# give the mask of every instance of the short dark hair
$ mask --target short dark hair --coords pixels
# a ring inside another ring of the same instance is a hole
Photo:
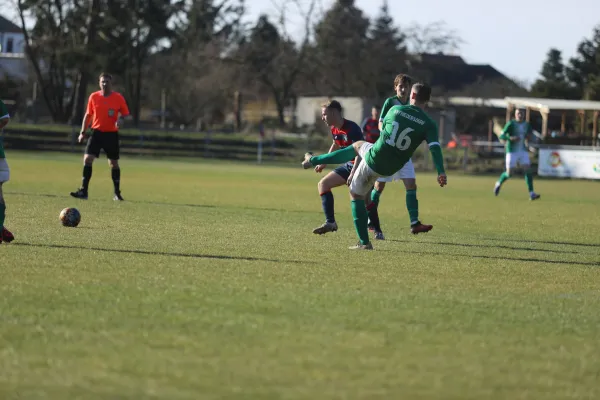
[[[381,109],[382,108],[378,105],[373,105],[372,108],[377,109],[375,110],[380,111]]]
[[[424,83],[417,83],[412,86],[412,90],[415,95],[415,101],[419,103],[425,103],[429,101],[431,96],[431,87]]]
[[[335,100],[331,100],[327,102],[323,104],[322,103],[322,107],[328,109],[334,109],[340,111],[338,112],[342,112],[342,107],[339,101]]]
[[[399,74],[395,77],[394,82],[394,91],[398,85],[405,86],[403,85],[408,85],[408,86],[412,84],[412,79],[409,75],[403,74]]]
[[[107,78],[112,81],[112,75],[108,73],[104,72],[103,72],[99,75],[99,79],[106,78]]]

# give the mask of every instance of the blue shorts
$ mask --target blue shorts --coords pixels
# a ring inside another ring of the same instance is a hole
[[[353,167],[353,163],[348,162],[348,163],[342,165],[334,169],[333,173],[334,172],[340,176],[346,181],[349,177]]]

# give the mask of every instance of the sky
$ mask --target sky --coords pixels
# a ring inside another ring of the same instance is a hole
[[[458,52],[470,64],[489,64],[507,76],[531,84],[537,79],[548,50],[552,47],[562,50],[564,62],[575,55],[578,44],[585,38],[591,38],[594,27],[600,24],[600,0],[572,0],[565,2],[546,0],[530,0],[511,2],[476,0],[421,0],[417,1],[395,0],[388,0],[390,12],[397,25],[401,28],[415,22],[421,25],[443,20],[449,28],[457,32],[464,42]],[[262,13],[272,16],[278,15],[278,4],[283,4],[282,0],[245,0],[249,11],[248,18],[253,19]],[[378,13],[383,0],[355,0],[355,5],[370,17],[375,17]],[[299,34],[301,21],[291,5],[288,12],[290,26],[295,26],[295,33]],[[330,7],[335,0],[317,0],[319,12]],[[306,5],[310,0],[297,0]],[[489,9],[485,10],[485,4],[490,4]]]
[[[547,0],[529,0],[505,3],[501,1],[471,0],[388,0],[390,12],[395,22],[400,28],[409,26],[414,22],[424,25],[438,21],[445,21],[447,27],[455,31],[464,42],[458,52],[469,64],[489,64],[507,76],[530,85],[537,79],[548,50],[553,46],[562,51],[564,63],[575,55],[578,44],[585,38],[590,38],[594,27],[600,24],[600,0],[573,0],[562,2]],[[277,20],[282,4],[287,4],[286,18],[288,30],[292,36],[300,37],[302,33],[301,11],[305,11],[311,0],[246,0],[247,12],[246,21],[254,21],[262,12]],[[355,0],[355,5],[373,19],[378,13],[383,0]],[[316,12],[321,14],[333,4],[335,0],[317,0]],[[4,16],[16,22],[16,13],[6,9]],[[483,6],[490,3],[490,8],[486,11]]]

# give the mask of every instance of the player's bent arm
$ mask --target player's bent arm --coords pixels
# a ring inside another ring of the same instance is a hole
[[[443,187],[447,185],[447,179],[444,167],[444,163],[441,146],[438,142],[429,142],[429,148],[435,166],[438,173],[437,181],[440,186]]]
[[[510,133],[512,130],[512,121],[508,121],[503,128],[501,134],[498,136],[500,140],[505,140],[503,141],[511,140],[511,136]]]
[[[10,118],[7,116],[3,116],[5,117],[0,118],[0,129],[3,129],[8,123]]]
[[[339,149],[340,147],[334,140],[330,148],[328,153],[330,153]]]
[[[532,128],[530,124],[527,131],[527,132],[524,138],[524,140],[528,148],[532,149],[528,146],[530,146],[534,143],[535,139],[535,136]]]
[[[433,161],[437,171],[438,175],[445,174],[444,161],[441,147],[438,142],[430,142],[429,145],[429,150],[432,156]]]

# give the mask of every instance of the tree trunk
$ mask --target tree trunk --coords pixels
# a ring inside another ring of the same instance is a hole
[[[240,132],[241,131],[242,119],[242,95],[239,91],[235,91],[234,98],[234,103],[233,108],[234,106],[235,122],[235,128],[236,132]]]
[[[274,99],[275,99],[278,116],[278,121],[280,126],[283,127],[285,126],[285,103],[283,98],[278,93],[274,91]]]
[[[141,106],[141,97],[142,75],[142,67],[143,61],[141,56],[140,58],[138,52],[138,57],[136,69],[137,69],[135,89],[134,109],[133,112],[134,126],[137,127],[139,126]]]
[[[99,4],[99,0],[91,0],[89,7],[87,19],[87,25],[88,27],[84,44],[85,50],[84,58],[79,73],[79,81],[77,87],[75,105],[73,115],[71,121],[73,125],[81,125],[85,111],[85,104],[87,89],[90,79],[89,69],[95,37],[96,37],[97,15]]]

